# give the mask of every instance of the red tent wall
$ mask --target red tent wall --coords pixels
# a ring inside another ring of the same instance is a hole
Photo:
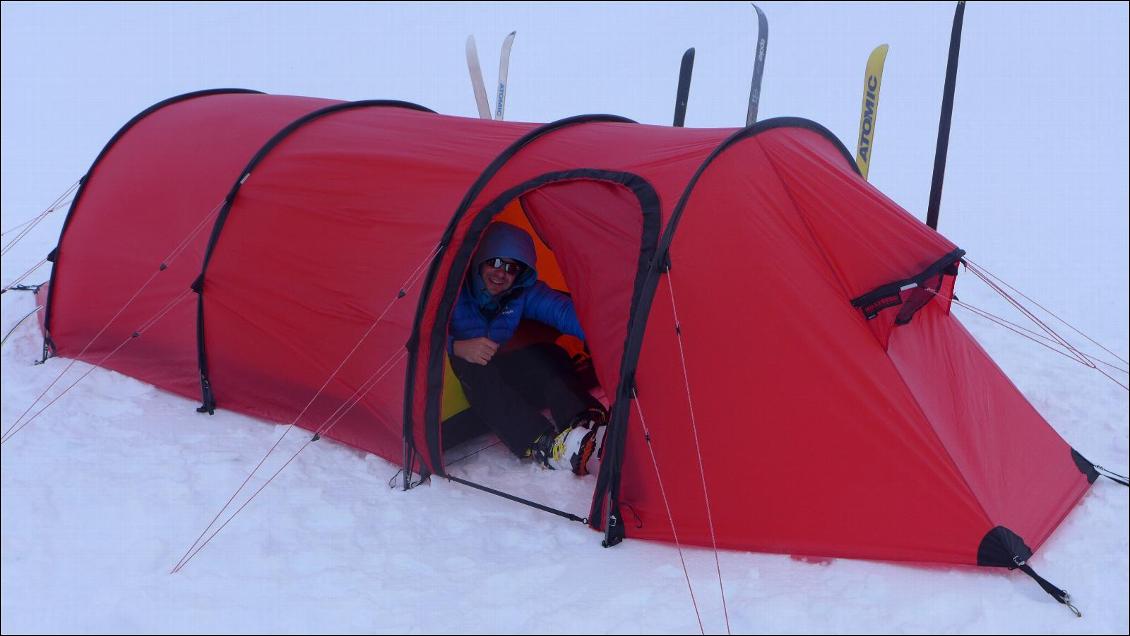
[[[1088,484],[1073,460],[1071,447],[1050,427],[957,320],[932,303],[923,309],[910,324],[893,330],[889,356],[929,419],[955,465],[983,507],[993,525],[1004,525],[1022,537],[1030,548],[1037,549],[1087,490]]]
[[[299,425],[314,430],[333,425],[326,435],[396,462],[403,458],[404,347],[410,336],[420,288],[416,281],[428,267],[461,196],[497,153],[532,126],[525,124],[494,124],[391,107],[375,106],[344,109],[302,125],[269,151],[240,189],[220,232],[204,278],[203,309],[206,358],[218,406],[289,423],[303,413]],[[358,406],[340,411],[360,391],[364,395]]]
[[[86,178],[85,185],[73,205],[58,248],[49,301],[49,335],[61,357],[75,357],[109,324],[81,358],[144,380],[169,391],[194,399],[200,396],[195,330],[197,302],[187,290],[199,273],[206,242],[218,208],[250,158],[276,132],[301,115],[334,103],[329,100],[244,93],[201,94],[176,99],[140,118],[107,147]],[[178,297],[180,301],[141,337],[130,340],[131,333],[158,315]],[[172,255],[168,269],[160,271],[161,264]],[[128,340],[115,354],[105,357]]]
[[[946,561],[947,540],[976,548],[985,530],[976,504],[961,489],[960,478],[934,443],[927,423],[866,326],[812,234],[822,219],[794,203],[795,195],[774,178],[759,179],[753,189],[733,190],[739,173],[774,174],[757,136],[733,147],[704,172],[678,225],[671,251],[671,270],[707,488],[712,501],[714,529],[719,545],[765,551],[875,558],[915,559],[925,550]],[[710,546],[711,540],[679,350],[653,345],[676,340],[670,295],[665,280],[653,305],[637,375],[640,401],[680,540]],[[672,538],[653,465],[637,418],[626,454],[622,498],[644,525],[628,534]],[[900,521],[903,516],[923,521],[910,530]],[[794,131],[769,131],[763,135],[790,134]],[[953,522],[938,525],[936,514]],[[918,476],[903,480],[903,471]]]
[[[771,129],[734,145],[704,170],[673,235],[670,274],[685,352],[679,353],[668,281],[659,283],[637,372],[639,401],[629,425],[621,485],[622,518],[639,518],[640,528],[628,523],[627,535],[673,540],[693,543],[785,553],[976,564],[980,542],[997,524],[1032,533],[1038,543],[1086,487],[1086,479],[1072,464],[1069,451],[999,372],[972,353],[967,334],[934,302],[895,337],[918,375],[910,386],[858,310],[850,305],[852,297],[884,283],[912,276],[954,249],[941,235],[913,230],[916,222],[857,177],[828,141],[807,130]],[[1022,453],[1030,464],[1055,464],[1050,474],[1028,482],[1031,471],[991,471],[972,486],[962,469],[971,463],[990,464],[1011,453]],[[955,389],[975,383],[988,388],[983,396],[969,396],[964,410],[922,407],[925,396],[951,406]],[[1001,429],[1014,445],[972,443],[982,436],[955,442],[958,431]],[[968,455],[955,462],[955,445]],[[644,440],[644,423],[652,441],[650,450]],[[687,381],[679,359],[685,353]],[[691,428],[692,405],[698,440]],[[700,456],[706,479],[698,477]]]
[[[951,242],[903,210],[859,176],[828,139],[813,131],[797,128],[778,128],[756,135],[752,144],[741,142],[742,152],[757,156],[731,157],[711,166],[709,171],[722,170],[732,179],[743,170],[755,170],[769,188],[779,183],[788,199],[771,202],[772,210],[788,214],[790,224],[803,223],[819,260],[825,261],[850,301],[887,283],[917,274],[956,248]]]

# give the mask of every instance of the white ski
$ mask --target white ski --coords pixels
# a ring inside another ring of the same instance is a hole
[[[502,46],[498,79],[498,87],[496,97],[496,105],[494,119],[503,121],[504,117],[508,75],[508,68],[511,48],[516,35],[516,31],[512,31],[505,39]]]
[[[491,113],[486,92],[476,46],[474,36],[470,34],[466,42],[466,58],[480,119],[491,119]]]

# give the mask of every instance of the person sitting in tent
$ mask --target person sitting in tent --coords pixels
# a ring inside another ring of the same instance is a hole
[[[571,298],[538,280],[535,247],[530,235],[517,226],[497,221],[486,228],[454,308],[449,328],[448,347],[452,368],[462,386],[473,414],[498,436],[517,457],[531,457],[550,469],[570,469],[580,476],[588,473],[588,464],[602,442],[607,413],[602,404],[583,389],[568,353],[553,343],[543,343],[512,351],[499,350],[512,338],[522,319],[532,319],[584,340],[584,335]],[[548,407],[552,421],[541,413],[542,406]]]

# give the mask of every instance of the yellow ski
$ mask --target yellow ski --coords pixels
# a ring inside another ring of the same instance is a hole
[[[889,48],[887,44],[882,44],[874,49],[870,55],[866,67],[857,150],[856,162],[864,179],[868,178],[869,167],[872,155],[882,76],[886,56]]]

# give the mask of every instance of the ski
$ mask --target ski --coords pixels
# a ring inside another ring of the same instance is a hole
[[[466,41],[466,57],[471,80],[480,119],[491,119],[491,114],[474,37],[471,34]]]
[[[498,87],[496,95],[496,105],[494,119],[499,120],[503,120],[504,116],[510,53],[516,35],[516,31],[512,31],[505,39],[501,50],[498,80]]]
[[[887,53],[889,48],[887,44],[882,44],[874,49],[869,56],[866,67],[857,147],[856,162],[864,179],[867,181],[873,148],[883,70]]]
[[[756,121],[760,97],[761,85],[767,47],[768,31],[767,18],[760,8],[755,4],[751,3],[757,15],[759,31],[755,53],[753,73],[746,122],[747,127]]]
[[[695,52],[693,47],[686,50],[682,57],[678,83],[673,126],[678,127],[683,127],[688,103],[690,84],[693,67]]]
[[[937,226],[948,146],[957,71],[965,1],[958,0],[952,27],[942,105],[932,181],[927,213],[927,225],[936,230]]]

